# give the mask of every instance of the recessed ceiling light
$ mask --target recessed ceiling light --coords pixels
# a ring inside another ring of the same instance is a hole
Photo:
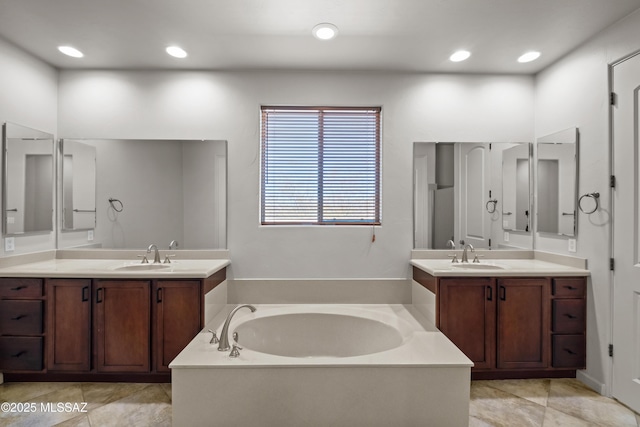
[[[170,46],[166,48],[166,52],[170,55],[176,58],[183,58],[187,57],[187,53],[181,48],[177,46]]]
[[[313,35],[318,39],[323,40],[328,40],[332,39],[336,37],[338,33],[338,29],[335,25],[328,23],[322,23],[315,26],[312,31]]]
[[[81,58],[85,55],[84,54],[75,48],[74,48],[70,46],[59,46],[58,49],[59,51],[68,56],[70,56],[76,58]]]
[[[455,52],[449,57],[450,61],[455,62],[459,62],[463,61],[467,59],[471,56],[471,52],[464,50],[460,50]]]
[[[540,57],[541,53],[537,51],[531,51],[522,55],[518,58],[518,62],[523,63],[525,63],[533,61]]]

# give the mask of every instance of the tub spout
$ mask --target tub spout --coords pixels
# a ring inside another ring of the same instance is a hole
[[[255,312],[256,308],[249,304],[243,304],[245,305],[240,305],[234,308],[229,314],[226,319],[224,324],[220,335],[219,342],[218,351],[226,351],[230,350],[230,347],[228,337],[228,331],[231,320],[235,313],[240,309],[245,307],[250,308],[251,312]]]

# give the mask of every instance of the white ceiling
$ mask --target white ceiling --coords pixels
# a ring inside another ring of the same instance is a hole
[[[388,70],[430,72],[494,73],[534,73],[546,67],[602,30],[640,7],[640,0],[0,0],[0,36],[58,68],[179,69],[305,69],[328,70]],[[339,36],[331,41],[320,41],[311,36],[311,29],[320,22],[331,22],[339,28]],[[186,59],[179,60],[168,56],[163,49],[170,44],[180,45],[190,54]],[[85,53],[81,60],[67,57],[57,51],[57,45],[73,45]],[[529,49],[543,52],[541,58],[529,64],[516,63],[516,58]],[[470,60],[459,63],[449,62],[448,56],[457,49],[471,50]]]

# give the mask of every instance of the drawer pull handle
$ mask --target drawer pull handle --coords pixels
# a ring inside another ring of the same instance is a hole
[[[21,357],[22,355],[26,354],[26,351],[21,351],[19,352],[14,355],[12,355],[12,357],[17,358]]]
[[[579,288],[567,285],[563,286],[567,289],[572,290],[576,290]]]
[[[18,286],[10,289],[13,291],[17,291],[27,288],[27,286],[21,285],[22,286]]]
[[[494,300],[493,299],[493,295],[492,288],[491,286],[487,286],[488,294],[487,300],[490,301]]]
[[[572,355],[576,355],[577,353],[574,352],[570,349],[565,348],[564,350],[568,353]]]
[[[19,315],[15,317],[11,318],[11,320],[16,320],[16,321],[21,319],[27,316],[25,315],[21,315],[23,314]]]
[[[571,319],[575,319],[578,317],[576,316],[575,316],[569,313],[565,313],[564,315],[569,318]]]

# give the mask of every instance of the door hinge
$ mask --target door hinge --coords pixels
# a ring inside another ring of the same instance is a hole
[[[615,92],[611,92],[610,95],[610,105],[615,107],[617,99]]]
[[[614,189],[616,188],[616,179],[615,175],[611,175],[610,178],[610,187]]]
[[[609,266],[610,270],[610,271],[614,271],[615,267],[615,263],[614,258],[610,258]]]
[[[614,350],[613,344],[609,344],[608,349],[608,351],[609,357],[613,357],[613,348]]]

